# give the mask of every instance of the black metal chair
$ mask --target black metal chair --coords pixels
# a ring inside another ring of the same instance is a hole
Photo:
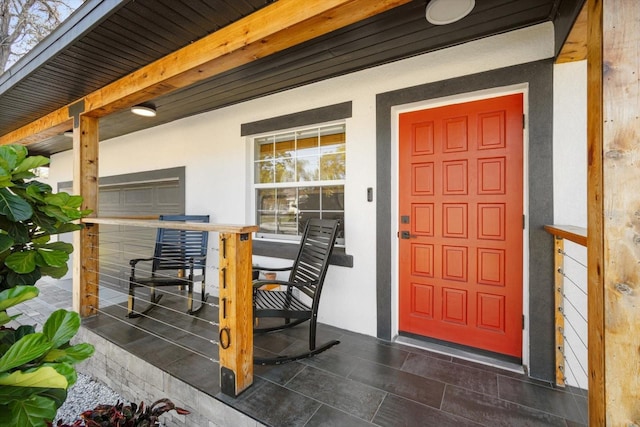
[[[131,272],[129,283],[128,310],[128,317],[133,318],[145,315],[157,305],[163,295],[156,296],[155,287],[177,286],[183,289],[186,285],[188,289],[187,302],[187,314],[194,314],[201,310],[208,297],[205,291],[205,279],[208,232],[192,230],[181,230],[166,228],[158,228],[153,257],[133,259],[129,261]],[[159,220],[166,221],[196,222],[209,223],[209,215],[160,215]],[[150,304],[142,311],[134,311],[135,298],[135,291],[136,287],[148,287],[149,291]],[[193,310],[193,287],[195,282],[201,282],[201,304],[197,309]],[[139,262],[151,262],[151,275],[143,277],[138,276],[136,270]],[[194,271],[200,273],[195,276]]]
[[[291,271],[287,281],[273,280],[254,280],[254,315],[256,322],[254,333],[263,333],[277,331],[309,321],[309,350],[299,354],[280,356],[273,358],[254,357],[254,363],[263,365],[270,364],[279,364],[310,357],[322,352],[339,343],[336,339],[319,346],[316,345],[316,330],[318,309],[323,284],[334,245],[339,221],[333,220],[311,219],[306,224],[301,240],[298,254],[293,265],[285,268],[267,268],[253,267],[260,270],[272,272],[281,271]],[[276,325],[260,327],[260,318],[282,318]],[[265,290],[259,289],[268,284],[277,284],[285,287],[285,290]]]

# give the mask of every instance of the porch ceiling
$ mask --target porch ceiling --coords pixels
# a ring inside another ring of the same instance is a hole
[[[479,0],[470,16],[454,24],[443,26],[430,25],[424,18],[426,0],[414,0],[405,5],[288,49],[218,75],[197,84],[150,100],[157,107],[158,115],[152,119],[142,119],[123,110],[100,119],[100,139],[104,140],[189,116],[321,80],[499,33],[548,21],[554,21],[556,36],[556,55],[560,50],[585,0]],[[49,38],[0,77],[0,137],[96,90],[273,2],[268,0],[89,0]],[[48,155],[71,149],[72,139],[59,135],[30,145],[30,153]]]

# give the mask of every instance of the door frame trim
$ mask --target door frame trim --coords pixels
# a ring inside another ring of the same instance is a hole
[[[404,113],[444,107],[457,104],[486,100],[517,94],[522,94],[523,100],[522,110],[524,115],[528,117],[529,92],[527,84],[517,84],[506,87],[498,87],[470,93],[463,93],[445,97],[415,102],[407,105],[399,105],[392,107],[392,135],[391,151],[392,173],[391,179],[392,185],[392,227],[399,225],[399,168],[400,164],[399,149],[399,126],[400,115]],[[528,258],[528,226],[522,230],[522,315],[529,312],[529,288],[528,275],[529,271]],[[392,284],[392,294],[395,298],[396,304],[391,306],[392,314],[392,336],[396,338],[400,334],[399,323],[400,314],[399,301],[400,286],[399,279],[399,262],[395,261],[393,265]],[[527,174],[528,154],[528,125],[523,129],[522,152],[522,212],[528,218],[529,214],[527,197],[529,184]],[[528,366],[530,356],[528,343],[529,331],[528,325],[526,323],[522,333],[521,361],[523,366]],[[399,260],[399,239],[392,239],[391,246],[393,260]],[[479,354],[487,350],[478,349]]]
[[[536,322],[530,322],[529,353],[537,355],[529,363],[529,376],[545,380],[553,380],[555,373],[552,288],[553,268],[553,240],[542,228],[553,221],[553,59],[547,59],[504,68],[377,94],[376,99],[376,184],[377,188],[376,223],[377,268],[376,272],[377,336],[382,339],[392,340],[392,305],[394,301],[392,290],[393,259],[391,241],[396,237],[393,231],[396,227],[392,220],[392,183],[390,178],[392,171],[391,149],[392,145],[392,107],[416,102],[512,85],[525,84],[529,86],[529,97],[527,126],[529,130],[529,146],[525,148],[529,160],[524,166],[529,184],[528,194],[525,194],[529,208],[528,229],[529,244],[524,248],[528,256],[529,306],[527,318],[537,318]]]

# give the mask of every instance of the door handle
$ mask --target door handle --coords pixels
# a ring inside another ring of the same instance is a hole
[[[415,238],[418,236],[410,234],[410,232],[408,231],[401,231],[400,234],[400,238],[403,239],[408,239]]]

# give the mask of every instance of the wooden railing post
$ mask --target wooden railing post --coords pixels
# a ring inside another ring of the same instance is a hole
[[[252,296],[252,242],[251,233],[234,233],[220,232],[219,249],[220,254],[219,269],[219,351],[221,391],[227,395],[236,397],[253,383],[253,319]]]
[[[555,349],[556,371],[556,385],[563,387],[565,386],[565,369],[564,346],[564,288],[564,277],[562,273],[564,266],[564,259],[563,255],[564,247],[564,239],[555,235],[554,242],[554,259],[555,283],[554,287],[555,303]]]
[[[87,224],[85,228],[74,234],[73,281],[73,309],[83,317],[96,314],[99,307],[98,287],[99,277],[99,236],[97,224]],[[96,216],[98,208],[98,131],[99,119],[80,115],[75,111],[73,136],[74,170],[73,193],[83,197],[82,210],[89,209],[93,211],[92,216]]]

